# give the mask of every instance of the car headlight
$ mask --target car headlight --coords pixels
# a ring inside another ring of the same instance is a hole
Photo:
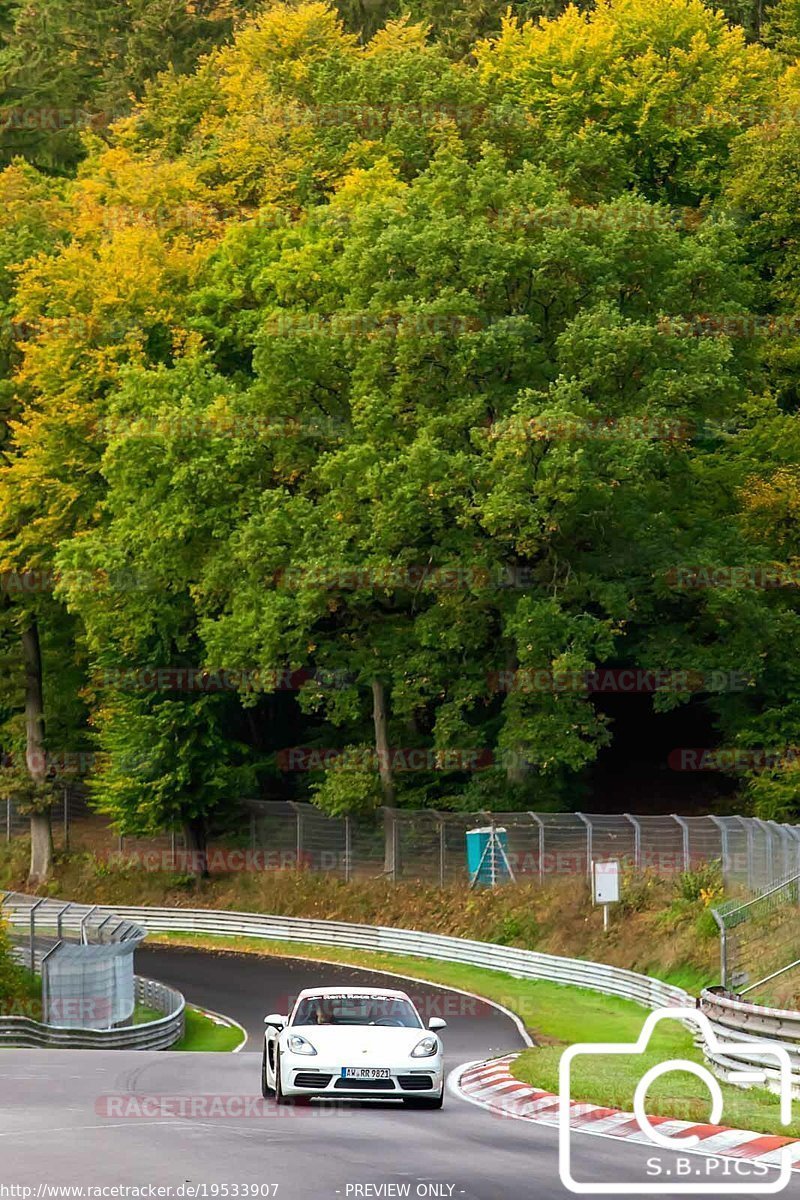
[[[419,1058],[430,1057],[434,1055],[438,1052],[439,1045],[438,1040],[435,1036],[428,1036],[418,1043],[411,1053],[411,1057]]]
[[[317,1051],[309,1041],[302,1036],[294,1034],[289,1036],[287,1044],[289,1051],[296,1054],[305,1055],[316,1055]]]

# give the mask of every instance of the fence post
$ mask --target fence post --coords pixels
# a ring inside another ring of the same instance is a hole
[[[593,837],[593,831],[591,822],[585,814],[579,812],[575,814],[583,821],[586,828],[586,847],[587,869],[587,874],[590,880],[592,876]]]
[[[102,944],[102,932],[106,924],[113,919],[114,914],[109,914],[100,924],[97,928],[96,933],[97,941]]]
[[[540,884],[543,883],[544,877],[545,832],[544,824],[540,818],[536,813],[529,811],[528,815],[531,817],[538,827],[538,872]]]
[[[62,907],[57,915],[57,936],[60,942],[62,938],[63,919],[64,915],[72,905],[68,903]]]
[[[30,971],[35,972],[35,915],[38,908],[45,902],[44,897],[32,905],[30,912]]]
[[[682,831],[683,857],[684,861],[684,872],[689,872],[690,866],[689,828],[685,819],[675,814],[671,814],[672,817],[680,827]]]
[[[800,830],[797,826],[785,826],[791,844],[789,876],[795,876],[800,875]],[[798,898],[800,903],[800,894]]]
[[[51,1024],[51,1012],[49,978],[49,959],[62,945],[61,939],[43,955],[41,966],[42,1019],[45,1024]]]
[[[171,830],[170,836],[171,866],[174,871],[176,864],[176,835],[174,830]]]
[[[629,814],[624,814],[626,818],[632,825],[634,829],[634,867],[637,871],[641,870],[641,826],[638,819]]]
[[[351,818],[349,814],[345,816],[345,880],[349,882],[351,875],[351,856],[352,850],[351,827]]]
[[[712,908],[711,911],[719,930],[720,936],[720,959],[721,981],[722,986],[727,990],[728,982],[727,930],[725,924],[724,919],[716,909]]]
[[[70,827],[69,814],[69,790],[66,786],[63,791],[63,822],[64,844],[64,849],[69,850]]]
[[[753,881],[754,877],[754,848],[753,829],[750,820],[744,817],[740,816],[738,818],[745,831],[747,843],[747,882],[748,890],[753,891],[755,890]]]
[[[86,931],[87,923],[99,906],[93,905],[80,921],[80,945],[89,945],[88,936]]]
[[[708,818],[716,827],[720,833],[723,885],[728,887],[729,879],[733,875],[730,862],[729,845],[727,825],[724,823],[723,819],[712,815]]]
[[[445,872],[446,842],[445,823],[441,813],[436,810],[432,810],[438,822],[438,863],[439,887],[444,886]]]
[[[11,807],[11,800],[9,797],[6,802],[6,841],[10,843],[11,837],[12,810]]]
[[[787,879],[790,873],[789,863],[788,836],[786,826],[770,819],[767,823],[772,827],[780,843],[782,859],[781,874],[781,879]]]
[[[774,882],[774,862],[772,832],[768,827],[766,822],[758,818],[751,818],[752,822],[760,829],[764,838],[766,867],[766,878],[762,880],[761,890],[765,890],[770,888]]]

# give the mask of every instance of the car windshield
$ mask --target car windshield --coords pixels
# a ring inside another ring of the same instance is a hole
[[[331,1025],[421,1028],[422,1024],[410,1001],[394,997],[362,995],[325,995],[305,997],[298,1005],[292,1025]]]

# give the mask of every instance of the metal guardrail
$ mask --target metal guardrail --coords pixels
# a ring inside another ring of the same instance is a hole
[[[0,918],[11,933],[13,958],[39,973],[46,960],[70,943],[98,945],[129,944],[131,951],[147,935],[142,927],[119,916],[115,910],[17,893],[1,892],[0,897]],[[0,1016],[0,1045],[84,1048],[160,1050],[174,1045],[183,1036],[185,1019],[185,999],[179,992],[157,981],[133,976],[134,999],[164,1014],[160,1018],[140,1025],[118,1024],[108,1028],[75,1028],[67,1023],[40,1022],[25,1016]]]
[[[723,1079],[735,1077],[745,1067],[750,1066],[761,1072],[767,1088],[777,1093],[781,1091],[781,1075],[776,1061],[764,1044],[766,1040],[788,1052],[792,1073],[792,1092],[795,1097],[800,1095],[800,1013],[747,1003],[719,989],[707,989],[702,993],[698,1003],[700,1010],[707,1015],[717,1037],[742,1044],[735,1058],[705,1048],[706,1057],[716,1075]]]
[[[629,970],[586,960],[565,958],[524,949],[403,929],[261,914],[191,909],[124,907],[117,912],[152,932],[192,932],[215,936],[245,936],[278,941],[353,948],[430,958],[439,961],[462,962],[524,979],[543,980],[580,987],[636,1001],[647,1007],[695,1007],[695,1000],[683,989]],[[800,1082],[800,1013],[774,1010],[740,1002],[710,989],[703,992],[698,1006],[711,1020],[712,1026],[720,1039],[743,1041],[770,1039],[788,1048]],[[712,1067],[723,1079],[750,1063],[766,1070],[768,1082],[773,1076],[768,1055],[761,1050],[729,1060],[702,1047]]]
[[[695,1007],[695,1000],[682,989],[637,972],[587,960],[565,958],[524,949],[404,929],[240,912],[194,909],[122,907],[115,911],[152,932],[192,932],[215,936],[238,936],[394,953],[451,962],[462,962],[522,979],[543,980],[575,986],[629,999],[651,1008],[672,1007]],[[761,1041],[762,1047],[732,1060],[703,1047],[711,1067],[723,1078],[740,1070],[748,1062],[765,1070],[768,1083],[779,1077],[762,1045],[765,1038],[789,1049],[800,1093],[800,1014],[745,1003],[709,988],[703,992],[697,1006],[709,1017],[716,1033],[722,1040]]]
[[[636,1001],[647,1007],[694,1006],[694,999],[682,989],[637,972],[587,960],[566,958],[514,947],[390,927],[232,911],[122,906],[109,909],[100,906],[90,911],[97,921],[107,921],[112,915],[141,931],[198,933],[211,936],[248,937],[284,942],[350,948],[466,963],[521,979],[542,980],[575,986]],[[156,982],[137,978],[137,999],[167,1012],[163,1020],[144,1025],[104,1031],[49,1030],[25,1018],[0,1018],[0,1044],[95,1046],[109,1048],[161,1049],[175,1043],[183,1031],[184,1001],[180,994]],[[720,990],[706,989],[698,1002],[719,1036],[744,1042],[767,1038],[788,1048],[800,1078],[800,1013],[744,1003]],[[710,1058],[720,1075],[741,1067],[743,1061],[770,1068],[761,1049],[748,1058],[729,1060]]]
[[[790,1010],[777,1009],[746,1002],[720,988],[712,988],[703,990],[698,1002],[699,1009],[708,1017],[715,1032],[721,1039],[743,1043],[742,1053],[732,1059],[720,1054],[706,1053],[717,1074],[724,1078],[730,1073],[740,1071],[743,1065],[752,1065],[765,1073],[768,1087],[774,1082],[776,1090],[780,1077],[776,1063],[762,1043],[766,1040],[787,1051],[792,1065],[793,1091],[800,1095],[800,1013]],[[755,1043],[751,1052],[747,1053],[748,1042]]]
[[[190,932],[221,936],[239,936],[377,951],[462,963],[506,973],[516,978],[542,980],[581,987],[634,1000],[653,1008],[671,1005],[694,1005],[693,999],[683,990],[653,978],[628,970],[585,960],[571,959],[518,948],[404,929],[231,911],[137,907],[119,907],[114,910],[119,916],[134,921],[150,932]]]
[[[138,1050],[161,1050],[170,1048],[184,1035],[185,1001],[181,993],[157,981],[136,976],[136,1000],[165,1013],[161,1019],[137,1025],[101,1030],[64,1028],[45,1024],[23,1016],[0,1016],[0,1046],[43,1048]]]
[[[800,1013],[789,1010],[777,1009],[745,1002],[719,989],[705,989],[700,996],[700,1009],[728,1035],[737,1034],[766,1037],[784,1044],[789,1048],[793,1047],[800,1061]]]
[[[141,941],[146,934],[142,928],[124,919],[113,920],[116,914],[114,910],[79,903],[32,896],[24,893],[0,891],[0,917],[17,938],[23,931],[29,938],[29,945],[33,948],[37,939],[52,944],[62,939],[101,944],[128,941]]]

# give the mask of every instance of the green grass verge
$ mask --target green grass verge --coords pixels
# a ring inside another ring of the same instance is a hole
[[[202,1012],[187,1005],[185,1013],[185,1030],[183,1038],[170,1049],[177,1051],[202,1052],[231,1052],[237,1048],[242,1041],[242,1031],[237,1026],[222,1026]]]
[[[646,1052],[639,1056],[580,1056],[573,1061],[571,1095],[575,1099],[632,1112],[634,1091],[642,1075],[650,1068],[673,1058],[682,1058],[703,1064],[703,1055],[696,1047],[690,1032],[672,1021],[657,1028]],[[721,1084],[724,1101],[723,1123],[733,1127],[800,1138],[800,1119],[787,1126],[781,1125],[778,1097],[765,1089],[747,1089]],[[649,1114],[673,1117],[693,1122],[705,1122],[709,1120],[710,1096],[700,1080],[687,1072],[675,1071],[657,1080],[649,1091],[646,1109]],[[513,1072],[516,1077],[546,1091],[559,1092],[559,1058],[564,1047],[560,1045],[546,1045],[524,1053],[515,1062]],[[637,1005],[632,1004],[629,1015],[617,1014],[619,1038],[612,1036],[608,1025],[601,1022],[594,1028],[576,1027],[572,1037],[564,1041],[634,1041],[641,1031],[643,1013]]]
[[[250,938],[219,937],[186,932],[151,935],[148,942],[259,955],[318,959],[381,970],[457,987],[502,1004],[522,1019],[538,1046],[522,1053],[513,1066],[516,1077],[545,1091],[559,1092],[558,1065],[565,1046],[577,1042],[634,1042],[640,1034],[648,1010],[633,1002],[578,988],[541,981],[519,980],[509,975],[472,966],[398,955]],[[695,1047],[691,1032],[671,1021],[658,1026],[646,1054],[639,1056],[589,1056],[575,1060],[572,1073],[573,1099],[631,1111],[636,1084],[647,1069],[676,1056],[703,1063],[703,1054]],[[789,1126],[781,1126],[778,1097],[763,1089],[741,1089],[721,1083],[725,1103],[723,1121],[728,1125],[761,1132],[800,1137],[800,1119]],[[683,1071],[660,1078],[649,1092],[647,1111],[659,1115],[700,1122],[708,1121],[711,1099],[699,1079]],[[673,974],[669,981],[692,990],[692,973]]]

